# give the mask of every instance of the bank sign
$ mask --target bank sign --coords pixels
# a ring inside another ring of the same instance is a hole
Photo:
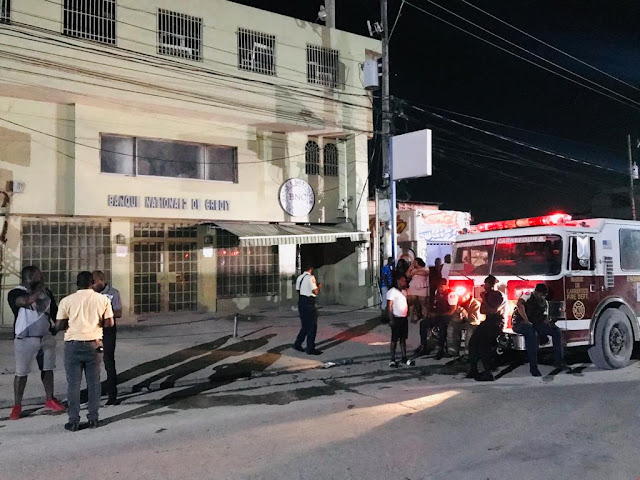
[[[199,199],[176,197],[147,196],[143,197],[135,195],[119,195],[107,194],[107,204],[109,207],[128,208],[165,209],[170,210],[195,210],[216,211],[230,211],[230,202],[226,200],[210,199]]]
[[[279,197],[280,204],[284,211],[293,216],[304,216],[310,213],[315,204],[315,195],[312,187],[305,181],[301,179],[297,179],[293,178],[286,181],[280,186]]]

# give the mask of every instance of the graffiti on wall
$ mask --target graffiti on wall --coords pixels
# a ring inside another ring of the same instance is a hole
[[[470,226],[471,217],[468,212],[450,211],[422,211],[418,217],[416,223],[416,231],[418,239],[427,242],[453,242],[460,231]]]

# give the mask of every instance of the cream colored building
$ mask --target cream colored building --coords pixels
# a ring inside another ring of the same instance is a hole
[[[147,314],[183,311],[235,311],[296,300],[291,280],[302,263],[313,260],[325,285],[324,301],[360,306],[372,303],[375,290],[367,267],[370,254],[366,194],[368,167],[367,139],[372,133],[371,98],[361,82],[363,61],[378,57],[379,41],[221,0],[28,0],[0,2],[0,187],[8,193],[5,211],[6,237],[2,253],[2,323],[14,321],[6,303],[6,293],[18,283],[20,268],[31,263],[40,267],[57,298],[72,292],[78,270],[101,268],[122,293],[125,316],[133,320]]]

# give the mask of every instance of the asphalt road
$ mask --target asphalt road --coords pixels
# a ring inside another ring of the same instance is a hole
[[[254,378],[131,394],[118,406],[100,409],[105,424],[98,429],[70,433],[62,429],[67,415],[51,415],[32,409],[26,419],[7,421],[8,409],[0,410],[0,478],[10,480],[45,478],[49,480],[90,479],[348,479],[449,480],[524,479],[637,480],[640,476],[640,458],[638,454],[640,362],[618,371],[598,371],[578,358],[571,373],[557,373],[543,365],[544,378],[529,377],[527,366],[504,365],[501,378],[492,384],[463,379],[460,368],[430,359],[420,360],[417,366],[391,370],[379,359],[294,374],[265,375]]]

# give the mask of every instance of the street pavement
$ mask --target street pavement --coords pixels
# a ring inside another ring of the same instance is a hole
[[[311,357],[289,348],[299,326],[293,310],[273,310],[240,320],[239,336],[233,339],[233,319],[202,316],[157,317],[149,323],[119,330],[117,353],[122,404],[100,409],[103,424],[98,430],[63,431],[66,415],[42,412],[42,390],[37,374],[30,378],[28,415],[18,421],[7,420],[12,393],[11,340],[0,340],[0,360],[7,373],[0,376],[0,479],[83,479],[87,478],[186,479],[456,479],[637,479],[640,475],[640,461],[637,455],[639,361],[619,371],[597,371],[582,350],[570,354],[571,371],[558,373],[549,365],[541,365],[542,378],[532,378],[518,356],[510,357],[498,368],[498,381],[483,383],[464,378],[464,366],[450,359],[419,358],[415,367],[388,368],[388,327],[380,324],[375,310],[346,311],[338,307],[324,307],[318,337],[323,356]],[[56,372],[58,397],[64,399],[64,371],[60,363]],[[417,346],[417,327],[411,325],[410,347]]]

